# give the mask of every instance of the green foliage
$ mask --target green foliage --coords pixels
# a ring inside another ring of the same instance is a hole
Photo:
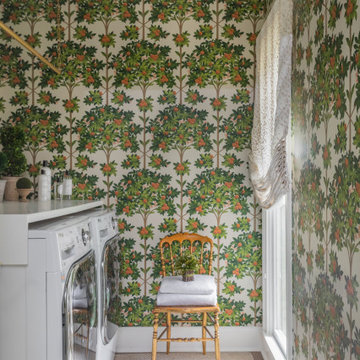
[[[246,199],[251,195],[251,190],[243,185],[244,176],[241,174],[236,174],[220,169],[216,169],[214,170],[206,170],[201,174],[196,176],[195,180],[187,185],[187,192],[190,198],[189,213],[191,215],[197,214],[198,215],[203,216],[209,213],[216,214],[222,214],[228,211],[230,211],[235,214],[240,213],[244,215],[249,211],[249,205]]]
[[[198,22],[203,21],[206,23],[210,21],[211,17],[210,5],[214,0],[209,0],[200,2],[195,0],[188,1],[182,0],[174,0],[165,2],[161,0],[155,0],[151,2],[153,6],[151,14],[151,21],[154,22],[159,21],[163,24],[167,23],[172,20],[183,21],[189,20],[191,16],[193,18]]]
[[[71,175],[73,183],[73,197],[77,199],[92,200],[105,198],[105,191],[99,188],[97,184],[98,184],[98,176],[94,175],[90,175],[86,173],[77,172],[73,171]],[[63,168],[65,169],[65,165]]]
[[[348,345],[348,341],[345,337],[345,328],[343,322],[340,320],[344,317],[342,316],[343,302],[341,296],[336,291],[333,284],[326,275],[320,275],[316,280],[314,288],[314,292],[311,298],[311,306],[315,316],[313,326],[312,335],[320,352],[326,352],[329,346],[334,346],[333,352],[339,357],[344,358],[345,351]]]
[[[191,144],[197,149],[201,151],[209,151],[212,147],[210,139],[210,135],[214,130],[214,126],[206,121],[207,112],[203,110],[197,110],[184,105],[172,105],[159,112],[156,118],[149,123],[149,130],[155,135],[151,145],[152,151],[159,151],[168,152],[172,149],[189,149]]]
[[[333,218],[331,225],[331,233],[330,238],[332,242],[340,251],[344,246],[351,253],[358,252],[360,248],[360,242],[357,240],[359,236],[359,230],[358,225],[360,222],[360,177],[359,158],[352,152],[343,155],[335,169],[334,177],[330,185],[330,192],[329,203]]]
[[[108,149],[112,151],[116,149],[121,149],[125,151],[130,151],[135,152],[138,148],[138,141],[135,136],[140,133],[140,127],[133,122],[134,113],[131,111],[124,111],[109,105],[106,106],[94,106],[91,110],[86,112],[84,117],[80,120],[76,122],[76,127],[80,137],[78,144],[78,150],[82,151],[86,151],[90,153],[94,153],[99,150],[104,150]]]
[[[20,176],[26,169],[26,159],[23,153],[24,146],[26,140],[25,133],[21,127],[8,125],[1,128],[0,133],[0,141],[3,147],[3,151],[5,154],[8,160],[7,168],[4,171],[4,175],[11,176]]]
[[[29,178],[23,177],[19,179],[18,179],[16,183],[16,188],[21,189],[28,189],[32,188],[32,183]]]
[[[37,106],[31,106],[29,107],[21,107],[12,113],[9,119],[9,124],[11,124],[19,127],[25,132],[25,140],[24,149],[28,151],[37,151],[37,152],[45,150],[52,152],[62,153],[65,148],[65,142],[63,138],[68,131],[64,125],[60,124],[60,113],[51,111]],[[41,93],[42,97],[51,100],[51,97],[48,98],[46,93]]]
[[[6,44],[1,43],[0,46],[0,53],[3,54],[0,58],[0,87],[7,85],[11,87],[16,88],[24,89],[27,84],[26,71],[29,69],[30,65],[22,59],[22,50],[18,47],[12,47]]]
[[[8,160],[6,154],[4,152],[0,152],[0,176],[4,174],[8,166]]]
[[[184,275],[190,272],[196,273],[199,269],[199,262],[195,255],[190,253],[183,253],[183,255],[179,256],[176,260],[174,266],[176,272],[181,275]]]
[[[132,42],[123,47],[114,59],[113,64],[116,71],[114,82],[118,88],[122,87],[129,88],[136,86],[148,85],[156,84],[162,87],[172,87],[175,83],[175,79],[173,72],[177,65],[176,61],[169,58],[170,47],[162,46],[143,40]]]
[[[324,194],[320,186],[321,176],[321,170],[309,161],[304,164],[297,187],[297,201],[299,202],[298,223],[299,228],[304,232],[310,232],[314,230],[316,234],[323,234],[324,228],[323,220],[321,214],[321,210],[325,203]]]
[[[243,56],[244,48],[242,45],[235,45],[227,43],[221,40],[208,40],[197,46],[191,55],[187,56],[186,63],[190,71],[190,74],[187,82],[189,86],[199,86],[201,89],[210,84],[216,86],[223,85],[227,83],[231,83],[235,86],[247,86],[249,80],[247,72],[251,65],[251,61],[247,59]]]
[[[320,124],[324,122],[327,123],[333,114],[341,118],[344,116],[346,108],[344,81],[349,65],[342,55],[343,35],[341,34],[337,36],[331,36],[327,35],[321,43],[319,52],[315,60],[315,68],[316,70],[312,79],[312,88],[314,105],[312,111],[313,118],[311,126],[319,128]]]
[[[46,54],[55,64],[59,60],[64,66],[60,75],[56,74],[50,69],[44,68],[40,83],[43,88],[48,86],[52,89],[56,89],[62,86],[67,86],[76,87],[82,85],[88,88],[96,87],[97,88],[100,86],[101,80],[99,72],[105,66],[96,56],[96,48],[83,45],[73,41],[68,41],[61,44],[61,53],[59,58],[56,44],[46,50]],[[74,101],[67,99],[64,105],[67,112],[78,111],[78,104]]]
[[[155,212],[172,215],[175,213],[175,208],[174,199],[178,194],[178,190],[174,188],[170,187],[170,176],[166,175],[161,175],[148,170],[135,170],[125,175],[119,184],[115,187],[115,194],[117,198],[117,208],[119,213],[128,216],[132,216],[135,214],[142,214],[147,216]],[[147,237],[151,229],[147,227],[139,228],[139,232],[142,237]]]

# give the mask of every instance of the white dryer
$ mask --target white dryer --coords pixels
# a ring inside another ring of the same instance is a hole
[[[29,262],[27,280],[27,321],[28,331],[27,352],[29,360],[76,360],[95,359],[96,354],[89,349],[96,349],[97,327],[97,308],[96,303],[97,289],[95,255],[92,245],[93,236],[91,232],[90,219],[77,217],[69,218],[65,217],[59,221],[46,221],[33,224],[29,228]]]
[[[103,210],[98,212],[92,219],[91,226],[91,230],[94,235],[94,239],[97,269],[98,287],[98,330],[96,360],[113,360],[115,355],[118,332],[118,328],[115,317],[120,305],[119,288],[119,272],[117,268],[116,253],[118,249],[118,245],[119,237],[117,220],[115,212]]]

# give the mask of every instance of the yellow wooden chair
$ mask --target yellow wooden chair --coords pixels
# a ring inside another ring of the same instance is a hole
[[[198,305],[194,306],[190,305],[184,306],[155,306],[154,311],[153,336],[152,347],[152,360],[156,360],[157,346],[157,342],[166,342],[167,355],[170,353],[170,342],[202,342],[204,356],[206,353],[206,341],[214,341],[215,345],[215,356],[216,360],[220,360],[219,337],[219,324],[218,317],[220,309],[217,303],[215,306],[204,306]],[[213,255],[213,242],[210,238],[196,234],[180,233],[166,237],[160,241],[160,249],[162,269],[162,275],[165,277],[168,271],[172,276],[176,275],[174,269],[174,260],[177,252],[181,255],[184,250],[189,250],[199,258],[200,269],[198,273],[211,275]],[[202,329],[202,338],[171,338],[171,323],[201,323]],[[197,314],[202,314],[202,320],[182,320],[182,314]],[[158,336],[158,327],[166,318],[166,326],[162,333]],[[214,334],[212,334],[207,327],[208,322],[214,326]],[[181,320],[172,319],[172,314],[181,315]],[[165,249],[169,258],[165,258]],[[165,332],[167,336],[163,338]],[[209,249],[206,248],[209,244]]]
[[[77,329],[74,330],[74,336],[76,336],[82,340],[86,340],[86,358],[88,357],[89,343],[90,322],[90,313],[88,308],[73,308],[73,312],[74,316],[78,316],[79,318],[78,320],[80,323]],[[81,331],[82,327],[86,327],[86,335],[83,335]]]

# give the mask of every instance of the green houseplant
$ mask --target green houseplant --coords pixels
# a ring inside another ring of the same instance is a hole
[[[20,197],[20,201],[23,202],[28,202],[27,197],[32,190],[32,184],[29,178],[23,177],[19,179],[18,179],[16,183],[16,185],[17,191]]]
[[[185,281],[193,281],[194,279],[194,275],[199,269],[199,263],[197,258],[193,254],[189,253],[184,253],[176,259],[175,264],[175,270],[178,274],[182,275],[182,280]]]
[[[0,152],[0,177],[4,174],[8,166],[8,162],[6,154],[4,152]],[[4,197],[5,188],[7,180],[0,179],[0,202],[2,202]]]
[[[17,126],[8,125],[3,127],[0,131],[0,141],[3,147],[2,151],[7,158],[7,165],[4,171],[3,175],[6,175],[2,178],[7,181],[5,189],[5,200],[14,201],[18,201],[18,194],[16,190],[16,183],[19,178],[23,172],[25,172],[27,164],[26,159],[23,153],[24,148],[26,140],[26,138],[24,130]]]

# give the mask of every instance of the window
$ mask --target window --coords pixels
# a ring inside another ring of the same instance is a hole
[[[291,359],[291,353],[290,343],[291,335],[291,236],[290,195],[285,195],[275,204],[270,209],[263,209],[263,277],[264,299],[264,325],[265,335],[273,338],[276,344],[280,349],[285,359]]]

